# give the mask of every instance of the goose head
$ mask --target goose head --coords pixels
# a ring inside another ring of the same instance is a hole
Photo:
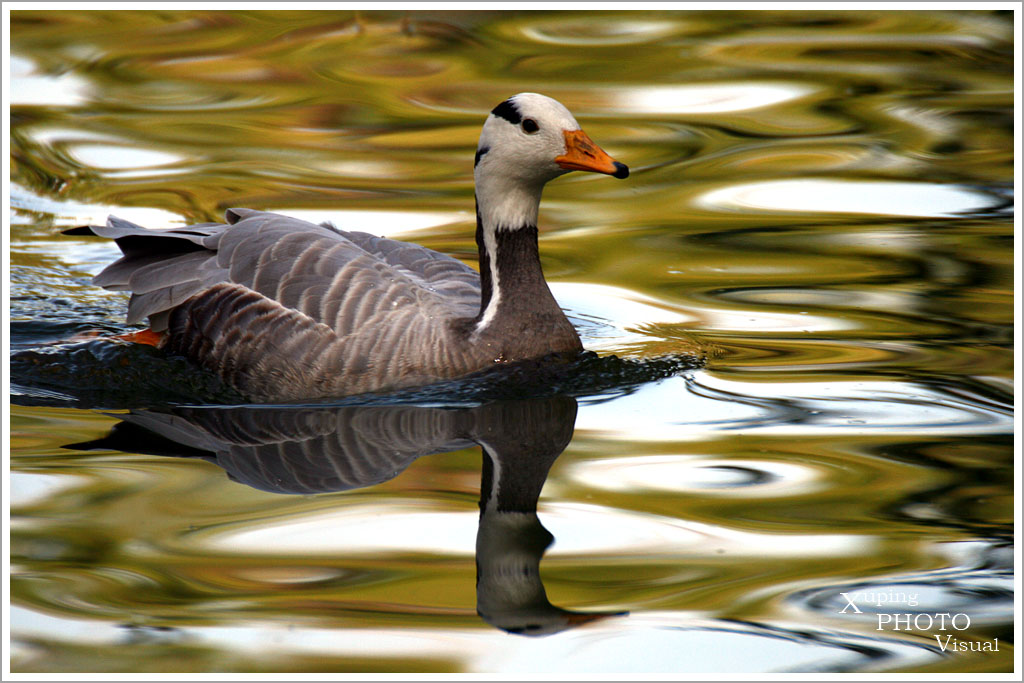
[[[549,181],[571,171],[591,171],[625,179],[629,174],[628,166],[614,160],[587,136],[571,113],[557,100],[535,93],[521,93],[502,102],[492,110],[484,125],[476,153],[475,178],[478,205],[485,223],[498,229],[513,229],[526,225],[536,225],[537,210],[543,186]]]

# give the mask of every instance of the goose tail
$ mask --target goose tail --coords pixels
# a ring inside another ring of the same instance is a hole
[[[225,273],[216,263],[217,246],[222,233],[228,226],[221,224],[203,224],[154,231],[111,215],[104,226],[89,225],[63,230],[64,235],[76,236],[93,235],[115,240],[123,256],[108,266],[93,278],[93,284],[109,290],[131,292],[127,316],[128,324],[149,319],[151,333],[129,341],[151,344],[160,340],[154,337],[167,330],[169,311],[213,283],[224,279]]]

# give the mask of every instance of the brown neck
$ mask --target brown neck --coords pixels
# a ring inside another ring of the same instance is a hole
[[[478,245],[481,280],[481,308],[473,322],[477,335],[502,341],[501,349],[515,357],[507,360],[544,355],[548,353],[583,350],[578,336],[554,298],[544,278],[539,257],[537,227],[533,225],[507,229],[502,226],[484,226],[478,210],[476,241]]]

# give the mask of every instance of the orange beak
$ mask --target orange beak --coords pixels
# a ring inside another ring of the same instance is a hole
[[[566,146],[566,153],[555,158],[555,162],[563,169],[597,172],[607,174],[620,179],[628,177],[629,171],[627,166],[614,160],[591,140],[587,134],[581,130],[570,131],[566,130],[564,134]]]

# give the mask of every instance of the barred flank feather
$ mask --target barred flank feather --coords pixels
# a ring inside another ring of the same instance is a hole
[[[226,283],[219,283],[171,311],[166,349],[192,359],[215,372],[244,393],[257,400],[285,400],[308,397],[310,385],[329,383],[330,377],[326,372],[320,377],[316,374],[326,356],[339,340],[329,327],[241,285]]]

